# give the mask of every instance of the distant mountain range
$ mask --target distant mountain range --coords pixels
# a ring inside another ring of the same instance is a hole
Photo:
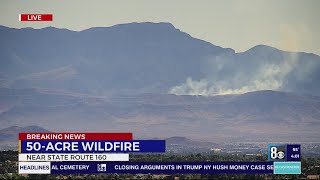
[[[72,131],[133,132],[136,138],[166,138],[172,136],[181,136],[193,139],[218,140],[234,138],[255,139],[262,138],[266,140],[318,140],[320,124],[320,96],[314,96],[272,91],[260,91],[237,95],[209,96],[195,96],[160,94],[146,94],[127,96],[106,97],[90,96],[83,94],[74,94],[37,89],[16,90],[12,89],[0,89],[1,100],[0,105],[0,121],[1,127],[7,127],[15,125],[23,126],[36,125],[55,131]]]
[[[31,88],[36,87],[40,88],[59,89],[88,94],[109,96],[122,94],[161,93],[166,93],[200,95],[210,95],[236,93],[241,93],[259,90],[277,90],[320,95],[320,57],[314,54],[306,53],[287,52],[263,45],[256,46],[242,53],[236,53],[233,49],[220,47],[199,39],[194,38],[178,29],[169,23],[131,23],[117,25],[110,27],[97,27],[77,32],[65,29],[51,27],[40,29],[25,28],[17,29],[0,26],[0,87],[13,88]]]
[[[184,146],[201,147],[206,147],[211,148],[220,145],[211,142],[203,141],[192,140],[185,137],[177,136],[173,136],[175,137],[170,137],[165,139],[166,141],[167,146],[181,145]]]
[[[7,128],[1,129],[0,130],[0,149],[1,147],[1,146],[6,145],[14,144],[17,145],[18,141],[18,134],[21,132],[49,132],[49,131],[45,129],[38,126],[30,126],[22,127],[16,126],[12,126]]]
[[[0,127],[12,129],[14,133],[22,130],[14,126],[24,127],[29,126],[38,126],[55,131],[106,131],[111,132],[122,131],[133,132],[136,138],[165,138],[174,136],[211,141],[222,141],[227,139],[262,140],[266,141],[281,140],[304,141],[319,140],[320,116],[320,56],[311,53],[299,52],[288,52],[264,45],[258,45],[244,52],[236,53],[232,48],[223,48],[193,37],[168,23],[131,23],[106,27],[92,28],[78,32],[50,27],[41,29],[24,28],[18,29],[0,26]],[[10,137],[2,133],[2,140]]]

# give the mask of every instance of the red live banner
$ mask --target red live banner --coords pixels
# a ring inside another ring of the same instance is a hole
[[[53,15],[51,14],[19,14],[19,20],[22,21],[53,21]]]
[[[19,133],[19,140],[131,140],[134,138],[133,137],[132,133]]]

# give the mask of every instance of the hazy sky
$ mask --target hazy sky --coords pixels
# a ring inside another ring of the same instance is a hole
[[[236,0],[232,1],[226,0],[217,1],[213,0],[195,0],[191,1],[187,0],[116,0],[112,1],[106,0],[0,0],[0,25],[19,28],[22,27],[32,27],[37,28],[51,26],[76,30],[82,30],[91,27],[111,26],[117,24],[132,22],[170,22],[177,28],[192,35],[194,37],[202,39],[223,47],[229,47],[238,51],[244,51],[258,44],[264,44],[286,50],[311,52],[320,55],[320,0],[270,0],[266,1],[254,0]],[[18,13],[52,13],[54,16],[54,21],[49,23],[39,22],[19,22]]]

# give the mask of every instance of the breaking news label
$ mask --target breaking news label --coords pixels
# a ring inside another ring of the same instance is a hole
[[[20,174],[80,174],[103,173],[125,173],[138,174],[142,173],[165,174],[190,173],[194,174],[201,173],[209,174],[230,173],[269,174],[301,174],[300,151],[300,145],[269,144],[268,149],[268,162],[130,162],[129,153],[165,153],[166,149],[166,144],[165,140],[133,140],[133,133],[20,133],[18,142],[19,160],[18,170]]]

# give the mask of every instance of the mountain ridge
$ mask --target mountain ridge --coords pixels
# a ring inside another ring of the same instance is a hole
[[[239,93],[268,89],[314,94],[319,96],[320,88],[320,72],[320,57],[314,54],[284,51],[265,45],[258,45],[244,52],[235,53],[234,49],[221,47],[200,39],[195,38],[175,27],[170,23],[149,23],[130,23],[104,27],[91,28],[80,31],[75,31],[50,27],[39,29],[27,28],[17,29],[0,26],[0,36],[4,38],[0,43],[0,56],[3,60],[0,64],[0,87],[17,88],[29,88],[33,87],[59,89],[95,95],[108,95],[154,93],[195,94],[206,92],[210,95],[223,94],[223,90],[229,93]],[[193,80],[189,85],[188,78]]]
[[[18,134],[22,132],[51,132],[41,127],[34,125],[30,125],[32,126],[19,127],[21,126],[11,126],[6,128],[0,129],[0,144],[12,144],[17,143],[18,138]]]
[[[32,29],[33,30],[40,30],[47,29],[60,30],[64,30],[72,32],[94,31],[99,31],[104,30],[115,27],[117,28],[118,27],[142,24],[162,25],[166,25],[166,26],[174,29],[180,31],[180,29],[176,28],[172,23],[168,22],[130,22],[132,23],[127,23],[117,24],[109,26],[101,26],[91,27],[81,30],[74,30],[66,28],[62,28],[51,26],[39,28],[25,27],[19,28],[11,27],[3,25],[0,25],[0,30],[3,29],[9,30],[7,29],[16,30],[24,30],[24,29],[28,30]],[[313,55],[318,56],[320,56],[320,55],[316,54],[317,53],[300,51],[299,52],[293,51],[282,50],[279,48],[274,47],[270,45],[264,44],[258,44],[260,45],[256,45],[242,52],[237,52],[237,54],[240,53],[244,53],[244,52],[259,48],[266,48],[273,49],[285,52],[292,53],[304,53]],[[198,38],[192,37],[194,38],[208,43],[214,46],[218,47],[223,48],[223,47],[219,46],[213,44],[207,41]],[[230,49],[235,52],[235,50],[229,47],[224,47],[224,48]],[[187,33],[185,34],[189,35],[191,38],[191,35]]]
[[[35,125],[57,131],[129,131],[141,137],[152,138],[166,135],[218,140],[242,136],[249,137],[295,139],[311,139],[318,136],[320,113],[320,57],[312,54],[286,51],[263,45],[258,45],[242,53],[235,53],[233,49],[223,48],[193,37],[168,23],[131,23],[108,27],[94,28],[81,31],[72,31],[52,27],[40,29],[13,29],[0,26],[0,60],[0,127]]]
[[[206,96],[197,96],[161,94],[151,94],[110,97],[99,97],[49,91],[30,90],[26,93],[22,90],[17,91],[0,89],[0,94],[7,97],[0,105],[0,123],[2,127],[8,127],[13,125],[26,126],[33,124],[46,128],[50,127],[54,131],[131,131],[138,137],[150,138],[159,137],[181,136],[212,141],[240,136],[269,137],[275,138],[275,133],[280,138],[287,139],[288,134],[292,137],[305,139],[320,135],[314,130],[320,127],[320,96],[309,96],[292,93],[269,91],[252,92],[240,95]]]

